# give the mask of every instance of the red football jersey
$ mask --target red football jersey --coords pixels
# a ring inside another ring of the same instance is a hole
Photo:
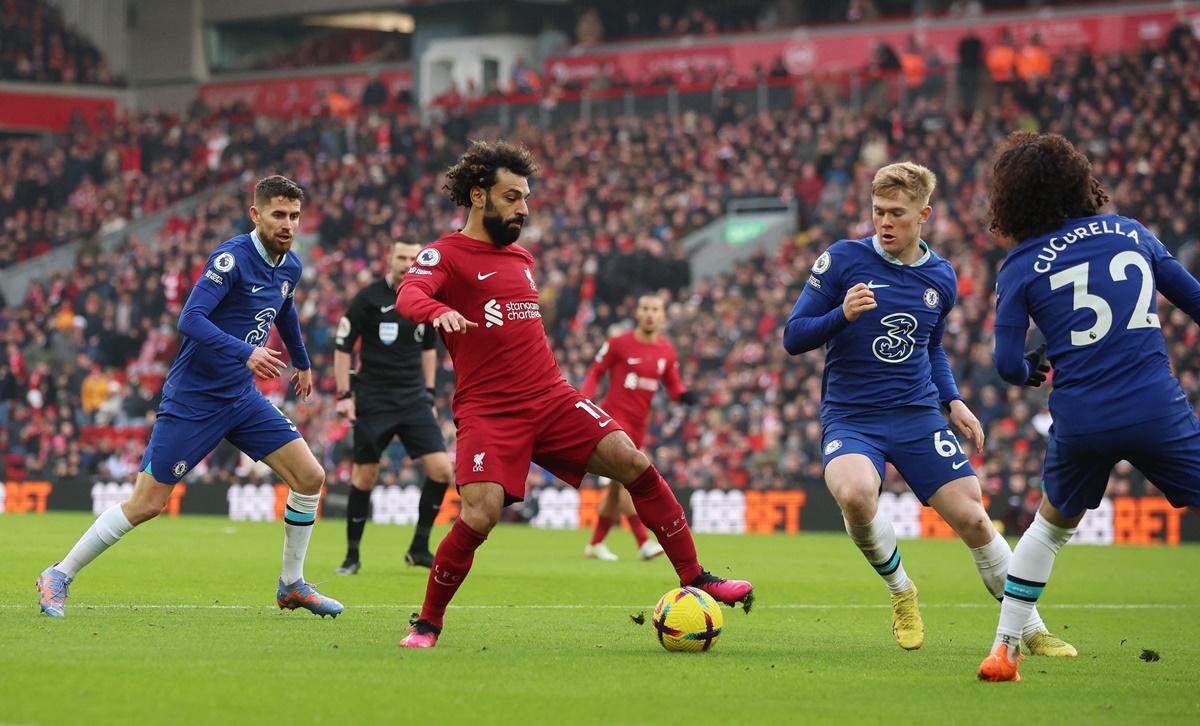
[[[464,333],[442,333],[456,370],[456,389],[453,402],[456,417],[508,413],[535,405],[541,396],[564,381],[542,326],[537,289],[532,275],[534,257],[517,243],[501,248],[456,232],[442,238],[422,250],[404,277],[397,298],[397,312],[415,322],[429,322],[451,308],[479,326]]]
[[[661,383],[674,401],[686,390],[680,376],[675,347],[662,336],[653,344],[637,341],[633,330],[609,339],[598,352],[580,391],[587,398],[593,397],[604,374],[610,374],[609,385],[604,399],[600,404],[603,409],[615,418],[622,427],[632,432],[644,430],[647,425],[651,403]]]

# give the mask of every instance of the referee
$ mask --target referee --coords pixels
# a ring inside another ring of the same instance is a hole
[[[353,423],[353,464],[347,514],[347,555],[337,574],[356,574],[360,571],[359,547],[370,509],[371,492],[377,482],[380,457],[395,436],[399,437],[409,456],[423,466],[426,476],[419,501],[417,526],[405,560],[410,565],[432,567],[433,556],[429,549],[430,531],[453,473],[433,407],[438,338],[430,325],[413,323],[395,312],[397,288],[422,247],[416,244],[398,240],[391,245],[388,274],[360,290],[339,322],[335,338],[334,370],[337,389],[337,413]],[[360,365],[353,388],[351,384],[352,355],[355,343],[361,337]]]

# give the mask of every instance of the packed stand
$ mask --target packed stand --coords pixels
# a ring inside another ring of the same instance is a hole
[[[770,31],[802,26],[860,23],[899,18],[970,17],[1005,10],[1025,10],[1035,3],[1018,0],[836,0],[825,2],[797,2],[793,0],[695,0],[685,3],[669,0],[609,0],[578,5],[572,37],[576,47],[590,47],[613,41],[650,39],[679,36],[712,35],[722,33]],[[1086,5],[1089,0],[1083,0],[1072,5]],[[1091,0],[1094,5],[1104,0]]]
[[[294,48],[257,61],[253,67],[260,70],[289,69],[348,64],[394,62],[406,60],[410,57],[409,35],[357,29],[336,29],[307,38]]]
[[[691,410],[666,403],[655,409],[649,445],[666,476],[679,487],[821,488],[818,407],[822,359],[817,352],[790,359],[780,347],[780,330],[816,256],[835,239],[870,235],[867,191],[873,170],[893,159],[912,158],[930,166],[940,177],[926,238],[959,271],[959,298],[944,341],[963,393],[988,432],[988,450],[975,460],[989,494],[1003,499],[1015,524],[1031,515],[1049,421],[1045,391],[1009,388],[994,373],[990,359],[994,272],[1004,253],[984,230],[986,168],[993,145],[1015,127],[1061,132],[1085,145],[1119,212],[1143,220],[1194,273],[1200,272],[1197,158],[1200,154],[1200,89],[1195,40],[1174,49],[1098,60],[1079,53],[1058,60],[1049,79],[1004,91],[999,103],[968,117],[948,113],[938,99],[916,99],[909,113],[851,110],[822,103],[756,117],[734,107],[727,116],[599,120],[543,132],[522,122],[509,135],[528,144],[547,167],[535,181],[534,209],[521,240],[536,254],[544,319],[568,380],[579,383],[602,340],[630,319],[636,293],[666,289],[669,299],[669,336],[679,349],[685,379],[703,401]],[[6,396],[4,445],[40,476],[77,459],[82,470],[110,476],[137,458],[144,436],[120,447],[73,435],[80,427],[145,420],[176,344],[175,317],[209,250],[236,231],[248,229],[244,189],[214,197],[188,218],[172,221],[153,246],[135,241],[105,258],[82,257],[75,273],[36,285],[22,307],[9,310],[0,394]],[[295,177],[309,193],[303,221],[317,236],[297,299],[321,395],[292,414],[337,481],[346,480],[350,452],[347,426],[333,414],[331,334],[351,294],[379,273],[385,243],[399,237],[427,242],[462,224],[463,215],[440,194],[441,172],[475,135],[464,117],[426,130],[411,116],[370,117],[350,126],[328,118],[311,119],[311,141],[271,168]],[[739,265],[723,277],[692,283],[679,240],[721,213],[728,198],[745,195],[796,199],[801,231],[773,254]],[[1200,328],[1164,303],[1159,316],[1185,390],[1200,400],[1196,345]],[[249,470],[225,448],[210,459],[207,476],[235,481]],[[1118,471],[1112,492],[1142,492],[1146,484],[1129,471]],[[452,373],[443,366],[443,412]],[[267,393],[282,400],[290,396],[280,385]],[[385,482],[410,471],[392,468]]]
[[[0,141],[0,269],[43,253],[55,247],[123,228],[126,224],[166,208],[174,202],[237,177],[245,168],[261,168],[280,162],[289,148],[315,147],[318,122],[305,116],[285,121],[256,116],[241,106],[214,113],[197,103],[185,117],[142,114],[126,119],[104,119],[96,128],[80,124],[56,139],[16,138]]]
[[[25,81],[44,83],[107,85],[120,85],[122,80],[113,76],[99,50],[87,39],[66,25],[59,9],[52,4],[38,0],[0,0],[0,80]]]

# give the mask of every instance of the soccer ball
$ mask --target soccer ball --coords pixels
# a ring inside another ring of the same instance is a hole
[[[653,623],[657,639],[666,650],[674,652],[685,652],[708,651],[715,645],[722,631],[723,615],[717,602],[706,593],[693,587],[682,587],[668,591],[659,601],[654,611]]]

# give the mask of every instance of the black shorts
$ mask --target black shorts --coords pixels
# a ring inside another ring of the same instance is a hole
[[[409,457],[415,460],[427,454],[446,451],[445,443],[437,420],[430,404],[423,400],[411,401],[404,403],[382,399],[358,388],[356,392],[356,419],[353,430],[354,441],[353,460],[355,464],[374,464],[379,462],[382,454],[395,436],[399,438]]]

